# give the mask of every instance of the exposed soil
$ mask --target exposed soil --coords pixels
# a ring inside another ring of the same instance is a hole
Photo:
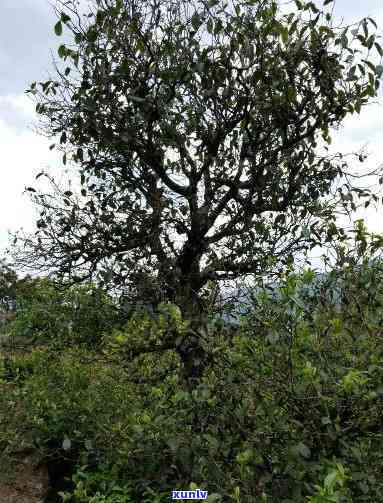
[[[12,467],[9,479],[4,477],[0,478],[0,503],[43,503],[48,490],[49,482],[48,470],[45,465],[38,466],[36,459],[31,452],[25,453],[18,453],[16,464]]]

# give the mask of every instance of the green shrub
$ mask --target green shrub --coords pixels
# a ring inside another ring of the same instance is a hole
[[[115,326],[120,326],[120,315],[115,301],[100,289],[90,284],[64,289],[59,289],[49,280],[45,278],[40,278],[32,282],[23,284],[23,288],[20,287],[17,297],[17,304],[16,319],[9,325],[8,335],[22,345],[29,342],[40,343],[54,342],[58,345],[79,344],[84,344],[91,348],[101,343],[103,335]]]
[[[163,305],[156,317],[144,312],[134,314],[125,326],[104,333],[102,348],[71,347],[59,352],[49,346],[14,356],[11,365],[15,378],[10,381],[6,379],[10,364],[1,366],[3,392],[0,399],[0,419],[5,419],[12,402],[19,412],[8,425],[0,421],[0,441],[7,452],[23,438],[37,445],[45,459],[69,459],[73,466],[74,496],[75,502],[116,503],[168,501],[172,489],[188,489],[191,485],[209,491],[211,501],[246,503],[255,502],[383,502],[383,436],[381,427],[383,386],[383,345],[379,326],[380,294],[379,270],[370,271],[365,267],[349,269],[319,280],[309,271],[301,275],[288,275],[275,291],[265,289],[256,293],[250,313],[235,333],[220,325],[208,324],[203,335],[203,345],[209,356],[209,364],[199,385],[191,393],[181,386],[179,357],[170,349],[162,350],[173,328],[182,333],[186,326],[175,306]],[[339,302],[321,294],[323,287],[331,288],[341,280],[343,300]],[[370,288],[364,278],[370,278]]]

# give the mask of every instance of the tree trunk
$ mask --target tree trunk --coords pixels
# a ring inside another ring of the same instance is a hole
[[[181,343],[177,348],[182,364],[182,378],[186,388],[190,390],[194,389],[200,381],[207,364],[207,355],[203,347],[202,340],[202,333],[201,329],[205,326],[206,314],[204,311],[202,301],[198,295],[192,288],[185,286],[182,290],[182,294],[178,297],[177,302],[181,310],[184,319],[190,321],[189,329]]]

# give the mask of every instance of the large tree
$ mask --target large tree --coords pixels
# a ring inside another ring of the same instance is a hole
[[[326,149],[331,140],[331,129],[337,128],[348,114],[357,113],[377,92],[382,67],[373,63],[371,52],[383,53],[374,33],[374,20],[367,18],[352,26],[334,26],[331,0],[326,0],[323,7],[301,0],[279,7],[277,0],[93,0],[85,16],[76,0],[57,1],[58,21],[54,28],[58,36],[67,28],[73,35],[73,43],[59,46],[55,78],[32,86],[28,91],[36,96],[41,128],[64,153],[63,162],[72,162],[79,175],[79,193],[59,187],[52,178],[53,194],[41,194],[30,188],[41,213],[34,236],[18,236],[25,243],[17,262],[52,271],[72,281],[83,281],[99,273],[107,283],[134,289],[143,277],[152,279],[149,289],[156,300],[166,299],[177,303],[186,317],[196,321],[203,310],[201,294],[209,281],[217,282],[280,270],[298,254],[343,235],[336,225],[336,211],[355,209],[357,195],[368,205],[371,193],[353,185],[345,157],[329,154]],[[176,344],[190,377],[199,376],[201,353],[197,335]]]

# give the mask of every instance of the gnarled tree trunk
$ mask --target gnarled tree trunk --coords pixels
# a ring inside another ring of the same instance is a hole
[[[185,385],[188,390],[194,389],[201,379],[207,363],[207,355],[203,345],[202,337],[204,332],[201,329],[205,326],[207,312],[206,314],[202,300],[195,289],[189,284],[184,284],[181,291],[177,297],[176,302],[180,308],[184,319],[190,322],[188,331],[184,336],[181,343],[177,347],[177,351],[180,357],[182,364],[182,377]]]

